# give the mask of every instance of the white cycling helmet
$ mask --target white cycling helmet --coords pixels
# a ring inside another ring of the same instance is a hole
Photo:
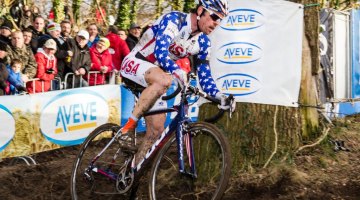
[[[200,3],[204,8],[215,12],[220,14],[224,16],[222,17],[226,17],[227,16],[229,12],[228,1],[226,0],[195,0],[196,3]]]

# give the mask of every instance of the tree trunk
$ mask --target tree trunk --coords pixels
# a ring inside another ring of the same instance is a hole
[[[53,0],[53,8],[55,17],[54,21],[57,23],[60,23],[65,17],[64,9],[65,3],[63,0]]]
[[[184,7],[183,11],[186,13],[188,13],[192,10],[191,9],[195,8],[196,4],[195,6],[195,1],[191,0],[185,0],[184,3]]]
[[[121,29],[128,29],[130,24],[130,0],[123,0],[119,1],[119,6],[116,23]]]
[[[80,6],[82,1],[80,0],[73,0],[72,8],[73,12],[74,19],[76,24],[78,24],[80,19]]]
[[[296,149],[303,145],[307,140],[316,136],[318,132],[318,118],[317,109],[310,107],[303,107],[295,108],[289,107],[248,103],[237,103],[236,110],[231,120],[225,115],[216,125],[224,131],[228,138],[231,144],[233,164],[233,171],[237,172],[242,169],[250,169],[253,167],[265,167],[270,163],[274,161],[280,161],[291,157]],[[305,8],[305,31],[306,35],[303,39],[302,72],[301,89],[299,99],[299,103],[307,105],[316,105],[317,99],[316,80],[316,76],[312,76],[319,68],[319,59],[318,34],[319,17],[317,7],[312,8]],[[200,121],[217,113],[218,109],[215,105],[205,104],[200,107],[199,118]],[[306,39],[311,37],[311,40]]]
[[[139,0],[133,0],[131,7],[130,18],[130,22],[132,23],[136,23],[137,21],[137,17],[139,2]]]
[[[155,13],[156,18],[155,16],[156,19],[161,16],[161,15],[163,11],[163,7],[162,6],[164,5],[162,5],[164,1],[165,0],[156,0],[156,15]]]
[[[171,2],[172,10],[178,11],[182,11],[183,9],[184,1],[182,0],[174,0]]]

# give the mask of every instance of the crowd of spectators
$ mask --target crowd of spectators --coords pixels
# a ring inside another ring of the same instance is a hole
[[[142,33],[142,28],[133,22],[128,30],[120,29],[113,25],[108,26],[104,32],[98,27],[96,23],[91,23],[84,29],[79,30],[72,24],[72,20],[63,20],[60,24],[53,22],[48,16],[46,19],[42,16],[37,7],[22,6],[23,14],[12,21],[5,19],[0,19],[0,95],[7,95],[44,92],[51,90],[63,89],[107,84],[114,75],[118,75],[122,61],[125,57],[135,46],[138,42]],[[180,60],[178,64],[190,70],[190,64],[189,60]]]
[[[136,44],[140,38],[141,30],[140,26],[132,24],[129,30],[121,30],[113,25],[105,28],[108,29],[102,32],[95,22],[90,24],[84,29],[76,30],[70,20],[64,20],[59,24],[44,18],[35,8],[35,12],[27,6],[22,6],[23,12],[22,18],[17,20],[18,23],[10,21],[6,19],[0,20],[0,63],[0,95],[8,95],[17,94],[25,92],[30,93],[47,92],[45,91],[68,88],[82,87],[105,84],[109,82],[111,76],[119,72],[122,60]]]

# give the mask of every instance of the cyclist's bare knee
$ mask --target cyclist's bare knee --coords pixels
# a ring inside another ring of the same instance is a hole
[[[150,68],[147,72],[146,70],[145,78],[146,82],[150,85],[154,85],[153,84],[160,86],[164,91],[165,92],[167,88],[169,88],[171,85],[172,79],[170,75],[166,73],[161,69],[156,67],[152,68]]]

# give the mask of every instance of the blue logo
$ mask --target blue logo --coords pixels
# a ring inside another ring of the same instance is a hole
[[[217,52],[217,60],[223,63],[228,64],[246,64],[254,62],[260,59],[262,55],[262,49],[258,46],[257,45],[245,42],[231,42],[233,43],[226,44],[220,47]]]
[[[244,31],[258,28],[264,25],[264,19],[265,19],[264,15],[260,12],[255,10],[249,9],[238,9],[230,11],[230,12],[225,21],[226,22],[221,24],[221,28],[226,30],[233,31]]]
[[[220,85],[220,89],[223,93],[228,94],[232,94],[235,96],[244,96],[253,94],[259,91],[262,87],[262,86],[259,80],[255,77],[247,74],[235,73],[233,74],[228,74],[218,78],[217,81]]]
[[[97,93],[90,90],[78,89],[67,92],[64,92],[56,96],[46,105],[42,111],[40,119],[40,128],[43,135],[50,141],[56,144],[63,145],[73,145],[81,143],[86,138],[88,134],[98,126],[107,122],[109,115],[109,107],[105,99]]]

